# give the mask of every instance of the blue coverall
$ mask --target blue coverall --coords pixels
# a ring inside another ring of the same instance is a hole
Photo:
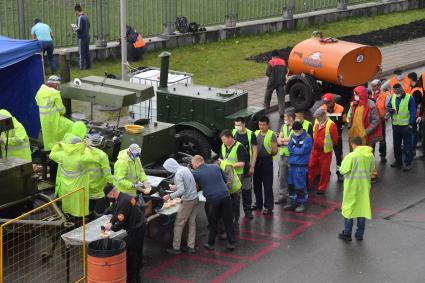
[[[310,155],[312,148],[312,139],[303,129],[303,133],[299,136],[292,134],[288,143],[288,147],[290,154],[288,158],[289,167],[288,174],[288,188],[292,205],[305,205],[307,201],[308,197],[307,184],[307,179],[308,167]]]

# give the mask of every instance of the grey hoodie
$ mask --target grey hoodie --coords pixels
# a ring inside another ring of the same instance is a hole
[[[175,174],[174,179],[174,183],[177,188],[176,192],[170,194],[171,200],[176,198],[181,197],[182,200],[187,201],[194,200],[198,197],[195,180],[189,168],[179,165],[177,161],[173,158],[169,158],[164,162],[163,167],[168,171]]]

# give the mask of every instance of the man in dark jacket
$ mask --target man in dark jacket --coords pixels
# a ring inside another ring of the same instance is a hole
[[[269,60],[266,71],[266,75],[269,79],[268,80],[264,101],[264,106],[266,111],[270,108],[270,104],[273,91],[276,90],[278,102],[278,107],[279,115],[283,118],[285,107],[285,97],[284,86],[285,86],[287,70],[286,63],[283,59],[279,57],[279,54],[277,50],[272,52],[272,56],[271,60]]]
[[[109,224],[108,222],[105,226],[106,230],[118,231],[122,229],[127,231],[126,243],[127,255],[127,282],[141,282],[140,273],[140,269],[142,266],[143,246],[146,220],[143,212],[140,207],[136,204],[137,202],[135,198],[119,191],[111,184],[107,184],[104,189],[105,196],[113,202],[112,210],[113,214]]]
[[[77,43],[79,54],[79,66],[80,70],[85,69],[90,69],[91,65],[90,56],[89,46],[90,42],[90,33],[89,35],[90,28],[90,24],[88,16],[84,13],[80,4],[76,4],[74,9],[75,13],[78,18],[77,25],[72,25],[73,30],[77,33]]]
[[[214,246],[217,235],[218,222],[221,217],[225,226],[228,242],[227,249],[233,251],[235,248],[233,221],[233,212],[232,203],[224,174],[220,168],[215,164],[205,164],[204,157],[197,155],[192,158],[193,174],[206,199],[205,209],[209,224],[209,237],[208,242],[204,244],[205,249],[214,250]]]

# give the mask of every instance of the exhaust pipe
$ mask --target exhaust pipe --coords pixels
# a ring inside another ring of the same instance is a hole
[[[164,51],[158,56],[161,58],[160,77],[160,82],[159,87],[162,88],[166,88],[168,85],[168,81],[169,63],[169,58],[171,54],[170,52]]]

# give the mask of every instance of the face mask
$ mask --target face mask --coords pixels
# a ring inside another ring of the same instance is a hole
[[[139,156],[139,153],[130,153],[130,157],[133,161],[134,160]]]
[[[396,77],[398,81],[402,81],[403,79],[403,75],[397,75]]]
[[[295,118],[295,121],[301,122],[301,119],[299,118]]]
[[[285,120],[284,123],[286,125],[288,125],[288,121]]]
[[[397,99],[398,98],[401,98],[402,94],[396,94]]]
[[[294,135],[297,136],[299,136],[303,133],[300,131],[294,131]]]
[[[354,95],[354,99],[355,101],[359,101],[360,99],[358,95]]]
[[[242,132],[243,128],[242,130],[242,126],[235,126],[235,128],[237,131],[238,132]]]

